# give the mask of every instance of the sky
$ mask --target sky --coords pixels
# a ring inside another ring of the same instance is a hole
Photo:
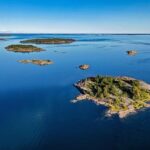
[[[150,0],[0,0],[0,32],[5,32],[28,33],[150,33]]]

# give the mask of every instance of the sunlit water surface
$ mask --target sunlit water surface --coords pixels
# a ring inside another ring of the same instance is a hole
[[[0,150],[85,150],[150,150],[150,110],[145,110],[121,120],[117,117],[108,118],[104,117],[105,108],[101,106],[97,106],[91,102],[86,101],[73,104],[70,102],[80,92],[72,85],[77,81],[84,78],[97,75],[128,76],[143,80],[150,83],[150,35],[59,35],[18,34],[6,37],[7,41],[0,41]],[[75,43],[64,45],[37,45],[40,47],[44,48],[45,52],[35,53],[30,53],[26,54],[9,52],[5,50],[5,46],[12,44],[18,44],[20,40],[35,38],[46,38],[48,37],[59,37],[76,39]],[[17,61],[23,59],[49,59],[55,62],[53,65],[43,66],[39,66],[31,64],[22,64]],[[134,49],[138,50],[138,55],[132,57],[127,55],[126,50]],[[91,66],[89,70],[85,71],[78,69],[79,64],[88,64]]]

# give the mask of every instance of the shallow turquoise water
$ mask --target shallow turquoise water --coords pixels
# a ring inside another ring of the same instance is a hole
[[[6,41],[0,41],[0,126],[0,150],[58,150],[62,149],[81,150],[85,149],[88,150],[127,150],[131,149],[133,150],[150,149],[149,134],[150,136],[150,110],[142,111],[125,119],[121,120],[117,117],[109,118],[104,117],[105,108],[101,106],[97,106],[91,102],[82,102],[75,104],[69,103],[79,92],[73,86],[74,83],[81,79],[89,76],[93,76],[98,74],[103,75],[111,75],[115,76],[124,75],[144,80],[150,83],[150,35],[64,35],[22,34],[17,34],[9,37],[8,36]],[[20,40],[32,38],[45,38],[47,37],[54,37],[73,38],[77,40],[76,42],[68,45],[37,45],[47,50],[43,52],[27,54],[8,52],[3,48],[10,44],[17,44]],[[54,61],[54,65],[45,66],[43,67],[30,64],[26,65],[17,62],[21,59],[49,59]],[[78,66],[85,63],[90,64],[91,68],[85,72],[78,69]],[[126,51],[132,49],[138,49],[138,55],[131,57],[126,54]]]

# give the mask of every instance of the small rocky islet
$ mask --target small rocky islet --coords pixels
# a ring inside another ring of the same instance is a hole
[[[31,60],[19,60],[20,63],[27,64],[31,64],[29,63],[42,66],[53,64],[53,61],[49,60],[48,60],[35,59]]]
[[[33,39],[25,40],[21,41],[21,43],[25,43],[40,44],[69,44],[75,42],[75,40],[74,39],[70,39],[56,38],[48,38],[46,39]]]
[[[143,108],[150,107],[148,103],[149,101],[150,103],[150,85],[142,81],[134,79],[135,78],[125,77],[119,77],[101,76],[98,76],[94,77],[90,77],[80,81],[75,84],[75,87],[79,90],[81,94],[78,96],[76,98],[73,102],[76,102],[84,100],[90,100],[94,102],[99,105],[103,105],[107,107],[108,108],[107,115],[111,116],[115,114],[116,114],[121,118],[125,117],[130,114],[134,113]]]
[[[10,45],[6,47],[5,47],[8,51],[17,52],[27,53],[34,52],[39,52],[43,51],[43,49],[32,45],[25,45],[17,44],[15,45]]]
[[[127,53],[129,56],[133,56],[137,54],[137,51],[135,50],[131,50],[127,51]]]
[[[90,66],[88,64],[84,64],[82,65],[81,65],[78,67],[82,70],[88,70]]]

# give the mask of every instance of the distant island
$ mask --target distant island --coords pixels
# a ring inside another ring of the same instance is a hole
[[[9,33],[0,33],[0,36],[11,36],[13,34]]]
[[[77,96],[75,100],[73,102],[81,101],[82,100],[91,100],[95,102],[96,104],[105,106],[108,108],[107,115],[111,116],[115,114],[118,114],[120,118],[126,117],[127,115],[143,108],[148,107],[150,106],[147,102],[150,102],[150,85],[142,81],[134,79],[135,78],[125,77],[112,77],[99,76],[95,77],[90,77],[86,79],[80,81],[75,84],[75,86],[81,93],[81,95]]]
[[[73,39],[69,39],[55,38],[48,38],[46,39],[32,39],[21,41],[21,43],[26,43],[41,44],[68,44],[76,41]]]
[[[18,62],[26,64],[31,63],[37,65],[43,66],[52,64],[54,63],[50,60],[41,60],[37,59],[39,60],[33,59],[35,60],[21,60]]]
[[[131,50],[127,51],[127,53],[129,56],[133,56],[137,54],[137,51],[135,50]]]
[[[0,41],[3,41],[7,39],[1,38],[0,37]]]
[[[16,45],[10,45],[6,47],[5,47],[8,51],[17,52],[27,53],[32,52],[38,52],[43,51],[43,49],[32,45],[24,45],[18,44]]]

